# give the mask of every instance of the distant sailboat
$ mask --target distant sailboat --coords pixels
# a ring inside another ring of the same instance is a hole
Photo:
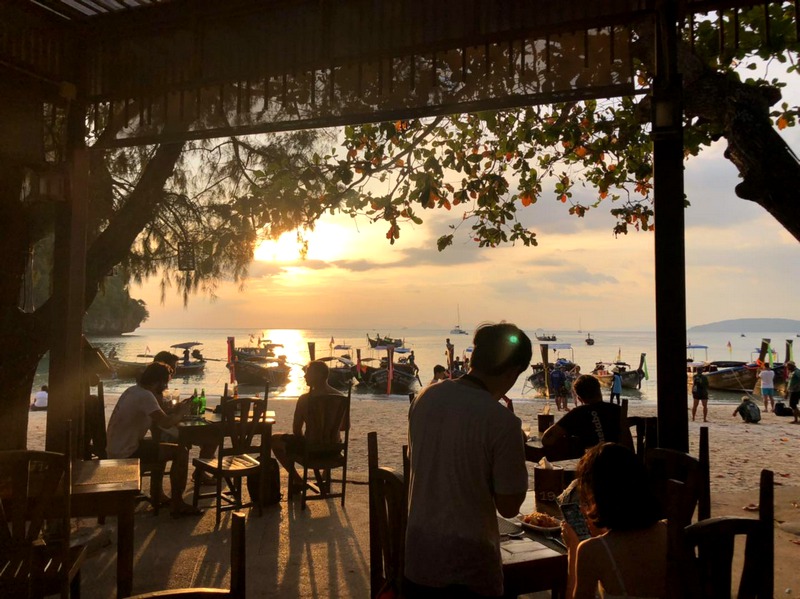
[[[458,319],[457,324],[452,330],[451,328],[450,334],[457,335],[468,335],[469,333],[461,328],[460,323],[460,304],[457,307],[457,317]]]

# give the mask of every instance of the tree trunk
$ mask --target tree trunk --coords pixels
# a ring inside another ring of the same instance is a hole
[[[18,307],[27,257],[32,242],[28,207],[20,200],[23,172],[21,168],[3,163],[0,167],[0,214],[5,232],[0,238],[0,255],[4,256],[4,273],[0,280],[0,408],[2,414],[5,432],[0,438],[0,450],[26,448],[31,387],[39,362],[50,346],[52,300],[48,300],[32,314],[22,312]],[[164,197],[164,186],[171,176],[182,149],[182,144],[167,144],[158,148],[145,166],[139,181],[122,208],[114,215],[105,231],[92,242],[87,255],[86,292],[86,307],[91,304],[103,279],[112,267],[121,262],[137,236],[155,213]]]

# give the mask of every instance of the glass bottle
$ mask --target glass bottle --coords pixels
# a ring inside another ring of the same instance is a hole
[[[201,391],[200,398],[200,414],[201,416],[205,415],[206,409],[206,399],[205,390],[204,387]]]

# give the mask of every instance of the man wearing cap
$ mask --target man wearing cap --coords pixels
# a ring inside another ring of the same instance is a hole
[[[405,557],[406,597],[413,599],[433,597],[440,599],[503,596],[503,581],[496,513],[509,517],[516,516],[526,494],[528,479],[520,419],[499,402],[529,365],[532,353],[531,341],[517,326],[502,323],[482,326],[476,331],[469,373],[456,380],[443,380],[422,390],[411,406],[409,413],[409,494]]]

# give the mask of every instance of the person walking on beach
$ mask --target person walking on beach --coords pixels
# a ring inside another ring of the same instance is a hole
[[[271,448],[275,457],[289,474],[289,485],[293,485],[295,489],[302,489],[303,479],[294,467],[294,456],[301,453],[306,442],[304,430],[310,418],[309,405],[309,397],[344,394],[328,384],[329,368],[325,362],[319,361],[312,361],[305,368],[305,379],[310,391],[300,396],[297,401],[293,418],[292,433],[275,433],[271,439]],[[318,402],[314,405],[323,410],[327,407],[322,403]],[[326,419],[334,418],[335,414],[327,414]],[[325,415],[313,415],[322,419]],[[343,422],[343,429],[347,423]]]
[[[692,421],[696,420],[695,419],[698,406],[702,401],[703,413],[703,421],[707,423],[708,407],[708,380],[703,372],[698,372],[693,375],[692,395],[693,399],[692,414]]]
[[[614,369],[612,377],[612,383],[610,397],[610,403],[615,403],[620,406],[621,404],[622,376],[618,369]]]
[[[550,374],[550,388],[551,393],[555,398],[555,402],[558,410],[567,410],[566,376],[562,369],[555,367]]]
[[[110,417],[107,432],[107,457],[113,459],[138,458],[149,463],[173,461],[170,473],[171,495],[171,515],[175,518],[190,515],[201,515],[202,511],[183,501],[183,492],[186,485],[188,470],[188,450],[180,445],[171,443],[157,443],[151,439],[144,439],[147,432],[153,425],[164,428],[175,426],[190,411],[190,397],[178,404],[173,414],[167,415],[161,408],[156,398],[156,393],[161,393],[168,388],[171,372],[169,366],[163,363],[153,362],[146,367],[137,384],[125,390],[120,397]]]
[[[759,377],[761,384],[761,391],[764,404],[764,410],[774,412],[774,380],[775,372],[766,364],[762,364],[759,373]]]
[[[556,447],[565,442],[568,437],[577,437],[581,445],[585,449],[604,442],[619,442],[629,447],[633,446],[629,429],[621,430],[620,423],[621,409],[619,405],[604,402],[599,380],[591,375],[581,375],[574,383],[574,392],[582,404],[565,415],[542,434],[542,446],[546,448]]]
[[[458,379],[441,381],[422,390],[409,409],[409,457],[410,465],[408,514],[405,553],[405,596],[410,599],[430,598],[445,599],[503,596],[503,580],[496,513],[510,518],[517,514],[526,494],[528,483],[521,420],[499,402],[529,365],[533,347],[526,334],[511,323],[482,325],[475,333],[470,372]]]
[[[800,410],[798,407],[798,403],[800,403],[800,372],[793,361],[788,361],[786,364],[786,368],[789,374],[786,391],[786,396],[793,413],[794,417],[793,423],[800,423]]]

